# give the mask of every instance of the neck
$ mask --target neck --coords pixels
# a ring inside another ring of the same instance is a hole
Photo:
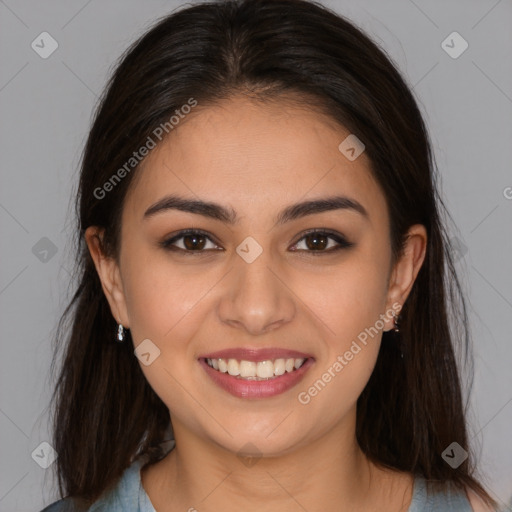
[[[156,509],[163,512],[178,510],[219,510],[228,511],[246,509],[249,502],[253,510],[266,510],[271,502],[273,510],[289,511],[306,510],[364,511],[373,509],[371,504],[379,501],[377,496],[384,487],[390,491],[391,481],[384,471],[376,468],[362,452],[355,438],[355,413],[351,422],[334,428],[322,437],[299,447],[292,447],[282,454],[269,457],[244,458],[204,438],[192,433],[176,420],[172,422],[177,445],[164,459],[143,473],[143,484]]]

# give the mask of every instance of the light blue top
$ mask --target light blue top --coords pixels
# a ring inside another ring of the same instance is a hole
[[[87,512],[156,512],[142,484],[140,470],[146,461],[146,457],[141,457],[125,470],[118,484],[107,494],[94,503]],[[407,512],[472,512],[472,508],[464,491],[459,490],[441,494],[427,495],[425,479],[417,475],[414,484],[412,502]],[[74,512],[74,508],[68,497],[55,502],[40,512]]]

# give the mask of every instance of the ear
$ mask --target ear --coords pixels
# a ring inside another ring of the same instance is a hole
[[[102,249],[102,244],[104,229],[96,226],[91,226],[85,230],[85,239],[90,253],[93,260],[102,285],[103,290],[109,303],[112,314],[118,323],[122,324],[126,329],[130,327],[127,311],[125,297],[120,272],[119,266],[114,258],[105,256]]]
[[[387,311],[391,309],[399,312],[398,304],[402,308],[411,290],[416,278],[425,258],[427,242],[427,234],[425,226],[418,224],[410,227],[406,236],[406,241],[402,255],[395,264],[392,270],[389,282],[387,298]],[[386,322],[385,331],[394,328],[394,320],[391,316]]]

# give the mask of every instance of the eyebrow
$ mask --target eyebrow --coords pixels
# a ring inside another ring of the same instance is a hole
[[[185,212],[197,214],[223,222],[232,225],[236,224],[239,220],[236,213],[232,208],[228,208],[216,203],[190,199],[174,195],[168,195],[159,200],[148,208],[143,215],[143,219],[147,219],[157,214],[172,210],[177,210]],[[369,216],[367,211],[357,200],[342,196],[332,196],[293,204],[282,210],[274,219],[274,225],[280,225],[309,215],[336,210],[349,210],[357,213],[369,221]]]

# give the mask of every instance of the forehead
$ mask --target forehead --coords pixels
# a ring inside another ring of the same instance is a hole
[[[337,148],[351,133],[326,116],[308,107],[273,101],[269,103],[256,102],[245,97],[235,97],[209,106],[198,105],[193,112],[184,118],[156,148],[151,151],[137,171],[139,175],[131,187],[125,203],[128,215],[133,215],[140,219],[148,206],[166,194],[175,193],[195,199],[204,199],[230,205],[238,212],[251,216],[272,215],[282,204],[339,193],[353,198],[364,204],[371,216],[385,214],[385,199],[371,172],[370,161],[364,152],[352,162]]]

